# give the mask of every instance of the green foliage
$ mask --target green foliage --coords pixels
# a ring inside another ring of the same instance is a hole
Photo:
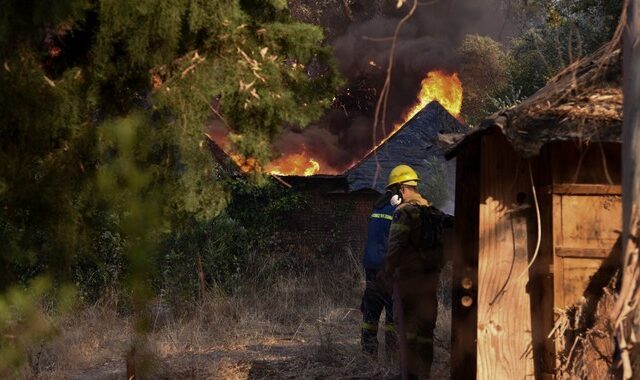
[[[231,196],[230,201],[225,211],[212,219],[202,221],[193,218],[182,228],[171,233],[164,242],[159,266],[163,270],[154,283],[171,299],[193,299],[198,293],[198,259],[202,261],[202,267],[207,283],[232,292],[244,287],[242,282],[250,278],[255,282],[266,281],[270,273],[292,268],[295,257],[287,257],[287,249],[279,235],[288,230],[291,222],[289,218],[292,213],[305,211],[309,206],[306,195],[270,182],[261,186],[246,181],[234,181],[227,184]]]
[[[82,250],[78,250],[72,259],[72,276],[81,300],[86,303],[92,303],[97,301],[104,295],[106,290],[122,290],[121,281],[124,277],[125,265],[125,255],[126,243],[123,233],[119,228],[117,216],[108,214],[102,211],[97,213],[91,222],[96,224],[91,230],[89,237],[91,245]]]
[[[0,3],[0,58],[6,58],[15,54],[15,49],[25,48],[25,43],[36,43],[40,40],[43,27],[55,26],[59,28],[69,28],[81,18],[90,5],[90,1],[84,0],[71,0],[67,1],[49,0],[44,0],[32,2],[27,2],[19,0],[5,0]]]
[[[489,37],[474,35],[467,35],[458,50],[462,62],[460,74],[461,79],[464,84],[464,94],[462,114],[466,121],[471,124],[475,124],[489,113],[496,110],[491,107],[490,98],[504,92],[508,85],[509,77],[507,56],[500,44]]]
[[[157,269],[154,264],[160,238],[169,228],[167,216],[168,208],[162,204],[166,191],[172,189],[157,178],[162,178],[164,161],[156,161],[153,157],[157,141],[154,137],[153,129],[149,128],[150,121],[142,115],[134,115],[129,117],[112,121],[102,126],[100,140],[100,146],[104,160],[97,172],[98,195],[118,217],[118,229],[126,239],[123,249],[126,259],[126,268],[125,285],[133,310],[144,310],[146,304],[153,294],[150,285],[151,279]],[[137,327],[145,332],[147,320],[140,319]]]
[[[219,111],[231,127],[237,132],[235,141],[241,151],[250,156],[265,160],[268,154],[267,141],[286,124],[305,126],[319,117],[330,104],[334,92],[342,83],[336,73],[335,64],[327,48],[321,47],[323,36],[320,28],[305,24],[293,22],[281,12],[268,12],[270,2],[262,2],[265,8],[256,19],[249,19],[237,2],[231,2],[226,10],[232,16],[224,19],[224,29],[205,38],[202,49],[195,46],[184,46],[188,53],[169,65],[160,67],[157,72],[159,82],[154,95],[158,107],[169,107],[182,116],[176,120],[176,126],[194,132],[193,125],[202,125],[211,113],[211,99],[218,99]],[[200,128],[195,135],[183,138],[200,138]]]
[[[0,4],[0,181],[0,293],[48,272],[56,285],[76,283],[84,300],[95,300],[105,287],[122,286],[134,310],[143,310],[151,294],[150,280],[158,277],[158,245],[170,231],[183,245],[190,236],[200,239],[212,229],[237,231],[237,246],[209,240],[198,247],[211,253],[204,258],[210,274],[221,277],[238,270],[248,252],[255,256],[269,246],[266,225],[274,222],[253,214],[223,218],[223,207],[257,198],[269,199],[271,188],[247,190],[231,188],[232,197],[214,175],[202,134],[204,125],[219,113],[234,130],[239,147],[257,157],[266,158],[271,137],[285,124],[307,125],[324,111],[341,82],[329,50],[322,46],[323,37],[320,28],[292,21],[282,0],[81,1],[9,2]],[[277,197],[255,211],[278,220],[277,211],[293,207]],[[243,239],[245,229],[259,239]],[[188,247],[176,254],[192,253],[196,248]],[[139,320],[140,331],[144,331],[144,320]]]
[[[523,97],[521,88],[514,88],[513,84],[509,82],[509,85],[500,93],[494,96],[489,97],[490,105],[490,111],[485,114],[489,114],[494,111],[499,110],[506,109],[517,105],[527,97]]]
[[[426,171],[430,174],[423,176],[423,180],[419,184],[419,191],[431,204],[437,208],[443,208],[452,197],[449,193],[449,188],[447,182],[448,171],[445,162],[434,157],[425,160]]]
[[[476,124],[488,115],[498,110],[508,108],[517,104],[545,85],[549,79],[570,63],[591,53],[610,40],[617,25],[618,18],[621,12],[622,1],[590,0],[585,1],[573,0],[534,0],[523,2],[510,2],[506,7],[512,20],[520,20],[522,31],[508,43],[506,54],[501,45],[488,37],[470,35],[465,38],[458,51],[462,61],[460,76],[464,85],[464,95],[462,113],[466,121],[471,124]]]
[[[324,111],[340,81],[328,49],[321,46],[323,37],[320,28],[291,21],[283,1],[183,1],[105,2],[45,2],[31,8],[12,1],[3,3],[4,18],[0,30],[0,54],[4,61],[0,73],[0,153],[0,243],[9,250],[2,258],[0,288],[32,276],[16,276],[11,268],[34,268],[34,273],[45,269],[69,278],[69,266],[80,252],[96,252],[95,240],[103,236],[118,237],[113,244],[126,240],[111,223],[108,201],[95,199],[100,167],[111,154],[109,150],[98,151],[98,132],[104,120],[137,112],[146,120],[138,137],[146,137],[152,153],[127,158],[149,164],[142,180],[151,188],[167,186],[161,202],[175,221],[193,214],[205,221],[216,216],[228,201],[220,184],[215,182],[208,151],[202,143],[202,127],[214,113],[220,113],[237,130],[236,139],[240,147],[258,157],[267,157],[269,139],[284,124],[306,125]],[[137,180],[125,186],[137,186]]]
[[[231,291],[248,268],[248,261],[250,254],[251,243],[258,238],[236,220],[225,213],[210,220],[198,222],[194,221],[191,230],[179,230],[170,235],[164,242],[162,252],[158,266],[162,271],[155,281],[156,287],[174,303],[178,300],[192,301],[198,294],[199,285],[198,274],[198,262],[200,258],[206,282]]]
[[[95,132],[83,122],[87,108],[72,95],[82,90],[82,84],[72,79],[73,71],[68,72],[59,83],[53,86],[47,83],[37,61],[32,57],[27,56],[20,58],[7,59],[4,69],[0,71],[0,106],[4,110],[0,115],[0,180],[3,184],[4,190],[0,195],[0,246],[7,247],[2,256],[5,265],[0,265],[0,290],[17,280],[28,280],[10,269],[10,262],[30,263],[35,267],[47,268],[64,277],[70,260],[68,254],[87,242],[82,233],[82,191],[90,179],[95,158]]]
[[[128,304],[135,313],[135,336],[132,342],[132,353],[144,351],[144,335],[151,330],[151,322],[147,307],[154,294],[151,282],[158,269],[155,265],[159,247],[160,238],[168,231],[169,225],[167,216],[169,209],[163,202],[166,192],[172,189],[164,180],[167,170],[163,168],[167,161],[157,159],[158,140],[155,135],[156,130],[148,127],[153,124],[144,114],[134,114],[128,117],[117,119],[101,125],[100,144],[103,160],[97,171],[97,180],[98,198],[104,201],[110,211],[117,215],[118,229],[126,239],[122,252],[126,261],[123,283]],[[151,357],[143,355],[137,359],[137,376],[145,377],[151,367]]]
[[[622,9],[622,1],[595,0],[582,1],[574,0],[545,1],[546,19],[539,25],[530,26],[523,34],[512,41],[512,47],[510,51],[510,69],[513,89],[521,89],[523,96],[528,96],[544,85],[547,81],[561,69],[573,61],[591,53],[608,41],[612,36]]]
[[[333,212],[334,218],[334,224],[328,235],[330,238],[328,242],[328,247],[324,247],[319,251],[325,254],[326,249],[331,249],[332,252],[335,252],[335,242],[343,241],[345,232],[344,230],[347,222],[353,213],[355,209],[355,204],[350,201],[343,202],[345,201],[336,204]]]
[[[230,214],[242,221],[243,225],[256,229],[264,229],[268,230],[272,228],[270,224],[277,226],[284,225],[290,221],[288,217],[292,212],[301,211],[308,206],[308,200],[305,194],[291,190],[285,188],[281,185],[271,181],[263,186],[258,186],[252,183],[244,181],[233,181],[228,184],[229,191],[232,195],[231,201],[227,207],[226,211]]]

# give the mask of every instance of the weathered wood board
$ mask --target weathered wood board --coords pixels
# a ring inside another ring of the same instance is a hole
[[[552,143],[549,148],[551,154],[552,160],[551,170],[554,184],[620,184],[621,178],[621,154],[620,145],[616,143],[594,143],[587,146],[577,142]]]
[[[615,187],[599,185],[574,185],[558,186],[554,185],[553,201],[554,289],[554,310],[562,310],[578,304],[599,301],[593,294],[595,288],[601,289],[607,283],[600,283],[602,279],[596,277],[608,271],[603,263],[616,253],[621,223],[621,197],[613,194]],[[609,378],[613,349],[611,340],[606,336],[596,336],[588,341],[597,350],[580,359],[589,374],[589,378],[600,379]],[[556,343],[556,351],[566,353],[568,348],[559,339]],[[606,302],[598,307],[598,315],[607,315]],[[575,337],[571,337],[566,345],[571,345]],[[614,275],[612,269],[608,275]],[[602,324],[602,319],[595,322]],[[596,312],[592,310],[585,313]]]
[[[555,256],[554,265],[555,281],[554,286],[555,308],[564,308],[572,305],[580,300],[589,283],[592,276],[600,267],[604,259],[608,257],[618,238],[618,232],[621,227],[621,198],[615,195],[579,194],[554,194],[554,248]]]
[[[527,267],[529,255],[530,238],[528,233],[531,208],[515,211],[519,194],[530,195],[530,187],[527,162],[517,158],[511,147],[500,134],[483,137],[482,143],[478,262],[478,319],[477,342],[477,379],[521,379],[534,377],[534,367],[532,349],[532,332],[530,298],[526,288],[529,278]]]

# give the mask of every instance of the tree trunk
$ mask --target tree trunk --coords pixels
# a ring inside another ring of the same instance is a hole
[[[623,229],[622,234],[623,240],[623,280],[615,316],[616,320],[617,336],[623,367],[623,377],[627,379],[640,376],[640,351],[637,346],[640,335],[640,309],[637,304],[640,299],[640,266],[638,246],[639,219],[638,210],[640,190],[640,132],[639,128],[640,116],[638,105],[640,94],[640,0],[626,0],[626,25],[623,29],[623,83],[624,105],[622,162],[623,172]]]

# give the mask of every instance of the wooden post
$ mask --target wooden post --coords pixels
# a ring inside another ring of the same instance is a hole
[[[639,218],[638,211],[638,203],[640,195],[640,140],[638,102],[640,98],[640,73],[638,68],[640,64],[640,0],[627,0],[625,4],[626,8],[627,22],[623,29],[623,88],[624,100],[622,181],[623,185],[623,241],[623,280],[618,303],[615,311],[617,334],[620,348],[625,380],[639,375],[640,361],[640,351],[632,346],[638,342],[633,341],[640,337],[640,326],[636,322],[640,316],[640,310],[637,304],[640,297],[639,284],[640,268],[638,246]]]
[[[624,29],[623,68],[624,78],[623,82],[624,102],[623,152],[623,230],[625,234],[635,234],[638,227],[638,199],[640,195],[640,166],[638,162],[640,158],[640,116],[638,105],[640,98],[640,72],[639,68],[640,62],[640,31],[640,0],[629,0],[628,9],[628,24]],[[622,242],[625,254],[629,254],[629,248],[631,241],[626,239]]]
[[[477,276],[478,254],[480,175],[481,168],[480,161],[480,141],[475,141],[468,144],[456,157],[456,178],[455,244],[451,248],[453,265],[452,288],[452,326],[451,379],[470,379],[476,377],[477,305]]]

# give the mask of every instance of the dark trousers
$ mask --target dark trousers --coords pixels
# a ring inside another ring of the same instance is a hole
[[[409,274],[402,277],[398,280],[401,294],[405,328],[408,348],[407,352],[409,372],[413,374],[422,374],[428,376],[432,365],[433,359],[434,330],[436,326],[438,302],[437,297],[437,291],[439,276],[439,272],[435,272]]]
[[[384,328],[385,334],[385,350],[387,355],[391,355],[396,349],[396,334],[393,319],[393,307],[391,294],[385,288],[377,279],[378,270],[365,269],[366,284],[361,306],[361,310],[363,314],[363,320],[361,332],[361,342],[363,351],[375,355],[378,349],[377,331],[381,314],[384,308],[385,314],[385,324]]]

